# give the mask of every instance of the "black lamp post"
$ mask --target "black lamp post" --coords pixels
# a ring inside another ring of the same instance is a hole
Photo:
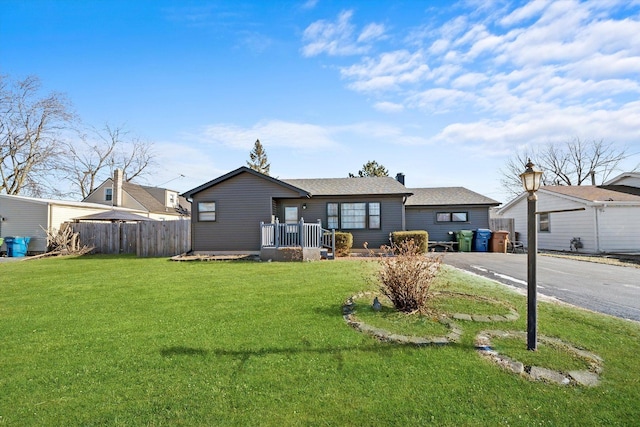
[[[526,169],[520,176],[524,188],[529,194],[527,198],[528,213],[527,216],[528,265],[527,286],[527,349],[533,351],[537,350],[537,276],[537,241],[536,218],[537,196],[535,192],[539,189],[541,180],[542,172],[533,170],[533,164],[529,158]]]

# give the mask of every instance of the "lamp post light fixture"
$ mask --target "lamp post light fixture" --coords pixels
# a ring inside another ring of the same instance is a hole
[[[537,264],[537,242],[536,217],[537,197],[536,192],[540,187],[542,172],[534,170],[534,165],[529,158],[526,165],[526,169],[520,176],[524,189],[528,192],[527,203],[528,208],[527,221],[528,264],[527,277],[527,349],[533,351],[537,350]]]

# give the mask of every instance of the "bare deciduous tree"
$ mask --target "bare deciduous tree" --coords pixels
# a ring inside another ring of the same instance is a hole
[[[136,137],[130,137],[129,132],[121,126],[116,127],[106,124],[103,129],[91,129],[90,133],[81,135],[80,142],[67,144],[69,154],[66,164],[67,179],[71,182],[73,188],[78,191],[83,198],[87,197],[97,186],[101,182],[112,174],[114,168],[121,168],[128,182],[144,176],[154,164],[154,155],[151,143],[142,141]]]
[[[549,143],[535,151],[524,151],[515,153],[501,171],[501,184],[513,196],[519,195],[523,190],[519,176],[524,170],[528,159],[532,160],[536,167],[544,172],[542,179],[542,185],[587,185],[604,183],[614,171],[618,170],[619,163],[629,157],[626,149],[620,149],[612,143],[601,140],[582,141],[579,137],[560,143]]]
[[[0,192],[13,195],[24,193],[35,196],[50,192],[46,185],[52,181],[51,177],[59,169],[62,152],[60,132],[69,127],[74,117],[70,110],[70,104],[62,94],[53,92],[45,95],[41,95],[41,82],[36,76],[29,76],[23,80],[11,81],[8,76],[0,75]]]

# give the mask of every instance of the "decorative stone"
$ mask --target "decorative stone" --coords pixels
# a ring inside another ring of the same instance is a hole
[[[570,382],[569,378],[568,378],[560,372],[540,367],[533,366],[530,368],[529,375],[535,380],[543,380],[556,383],[562,385],[568,385]]]
[[[570,377],[572,379],[579,385],[590,387],[598,386],[599,382],[599,378],[598,374],[586,371],[569,371],[568,374]]]
[[[486,330],[478,333],[474,342],[478,353],[504,369],[523,376],[533,381],[544,381],[561,385],[575,384],[590,387],[597,386],[599,382],[599,375],[602,371],[601,358],[596,355],[577,348],[559,339],[541,336],[537,337],[540,342],[556,348],[560,351],[572,353],[581,358],[590,365],[589,370],[577,371],[572,371],[568,374],[538,366],[525,366],[520,362],[498,353],[491,348],[491,337],[526,339],[526,334],[521,331],[506,331]]]
[[[472,321],[472,319],[471,315],[462,313],[457,313],[452,315],[452,317],[457,320]]]
[[[508,363],[508,368],[514,373],[518,374],[522,374],[524,371],[524,364],[520,362],[516,361],[510,361],[509,365]]]
[[[480,322],[491,322],[491,318],[490,320],[489,316],[483,315],[473,315],[471,316],[473,320],[473,321]]]

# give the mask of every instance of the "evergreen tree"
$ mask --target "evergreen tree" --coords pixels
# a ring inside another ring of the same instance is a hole
[[[358,177],[382,177],[389,176],[388,171],[385,167],[379,164],[375,161],[369,161],[364,164],[362,169],[358,171]],[[356,177],[356,175],[349,173],[350,178]]]
[[[254,147],[250,153],[250,161],[247,161],[247,166],[254,170],[269,176],[270,164],[268,162],[267,153],[258,138],[254,145]]]

